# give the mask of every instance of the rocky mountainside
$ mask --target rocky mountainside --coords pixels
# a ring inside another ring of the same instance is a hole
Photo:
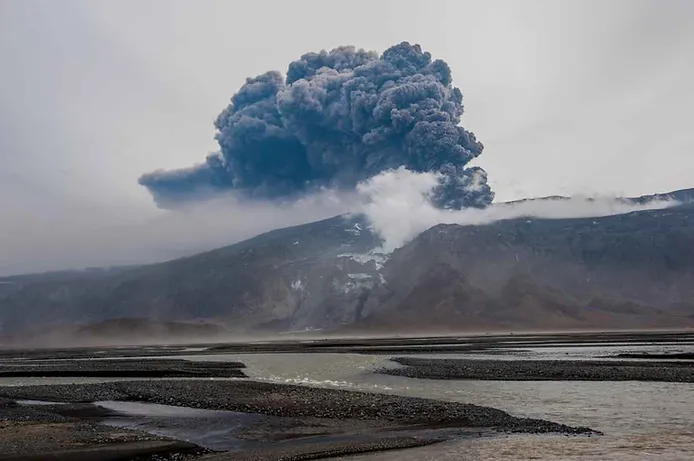
[[[0,321],[4,332],[38,329],[50,325],[87,325],[115,318],[147,318],[157,321],[213,321],[232,331],[290,331],[318,329],[343,331],[480,330],[677,327],[694,325],[694,207],[688,204],[673,208],[588,219],[514,219],[483,226],[437,225],[388,256],[379,252],[380,242],[360,216],[338,217],[314,223],[270,232],[235,245],[164,263],[137,267],[0,278]]]
[[[369,231],[361,218],[337,217],[328,220],[270,232],[232,246],[165,263],[96,273],[90,271],[81,277],[75,272],[0,278],[0,318],[5,331],[33,328],[38,325],[76,323],[89,324],[112,318],[125,317],[148,318],[160,321],[205,319],[218,321],[231,330],[258,330],[285,331],[293,329],[328,328],[353,322],[363,302],[365,293],[381,281],[378,274],[386,257],[377,251],[379,240]]]
[[[387,283],[371,292],[362,312],[363,326],[408,329],[421,325],[449,329],[616,328],[680,327],[694,325],[694,206],[681,206],[664,210],[645,211],[600,218],[548,220],[522,219],[502,221],[486,226],[439,225],[425,232],[403,248],[393,253],[382,273]]]

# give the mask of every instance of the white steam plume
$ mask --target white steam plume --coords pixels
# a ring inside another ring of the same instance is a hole
[[[433,173],[417,173],[401,168],[385,172],[359,184],[357,190],[362,200],[361,210],[369,220],[373,229],[384,241],[383,248],[385,252],[391,252],[407,243],[422,232],[438,224],[482,225],[501,220],[525,217],[532,217],[550,219],[598,217],[622,214],[640,210],[661,209],[676,205],[676,201],[656,200],[643,204],[638,204],[614,197],[587,197],[553,198],[496,204],[484,209],[443,210],[434,207],[430,200],[432,190],[438,183],[438,176]]]

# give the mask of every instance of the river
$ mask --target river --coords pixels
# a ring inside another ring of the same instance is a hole
[[[575,426],[587,426],[603,432],[603,436],[573,437],[550,435],[505,435],[475,439],[458,440],[422,448],[349,457],[343,459],[380,461],[437,460],[496,460],[509,459],[562,460],[694,460],[694,384],[625,381],[620,382],[570,381],[519,381],[425,380],[379,374],[372,372],[381,367],[396,366],[387,356],[346,353],[282,353],[278,354],[245,354],[191,355],[175,357],[198,361],[241,361],[247,365],[245,371],[253,380],[396,394],[483,405],[505,410],[515,416],[538,418]],[[512,358],[521,360],[570,358],[574,359],[591,358],[623,352],[689,352],[694,350],[692,344],[652,344],[632,345],[615,343],[590,346],[569,344],[555,347],[522,348],[511,345],[501,354],[465,354],[465,358]],[[0,378],[0,385],[101,381],[86,379]],[[208,445],[215,441],[207,437]]]

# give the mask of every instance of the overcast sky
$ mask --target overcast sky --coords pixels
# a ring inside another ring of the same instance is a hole
[[[84,264],[124,263],[134,259],[161,258],[163,252],[146,256],[106,229],[139,225],[142,220],[163,219],[146,190],[136,183],[139,175],[152,169],[184,167],[202,161],[206,153],[216,149],[212,122],[246,78],[274,68],[284,72],[288,63],[304,53],[346,44],[381,51],[403,39],[418,44],[451,65],[455,84],[463,90],[466,110],[462,123],[486,145],[478,163],[487,170],[498,200],[554,194],[604,194],[635,195],[694,187],[694,134],[691,111],[694,106],[694,2],[683,0],[587,0],[373,1],[275,1],[255,2],[148,0],[0,0],[0,274]],[[254,226],[224,228],[230,242],[256,232]],[[188,227],[175,238],[175,245],[192,247],[193,229]],[[251,212],[234,216],[232,222],[253,220]],[[116,254],[95,251],[113,242]],[[269,217],[258,230],[274,226]]]

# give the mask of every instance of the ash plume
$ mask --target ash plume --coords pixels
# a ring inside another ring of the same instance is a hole
[[[273,71],[248,79],[215,121],[219,151],[209,155],[203,163],[184,169],[146,173],[138,181],[149,189],[158,205],[165,208],[228,191],[250,198],[287,198],[320,189],[354,190],[358,183],[386,171],[403,167],[414,172],[436,174],[439,182],[432,195],[432,203],[441,209],[480,208],[492,203],[493,194],[487,183],[487,175],[481,168],[465,166],[482,153],[483,146],[472,133],[460,126],[463,109],[462,91],[452,85],[451,70],[443,60],[435,60],[419,46],[403,42],[379,54],[350,46],[339,47],[329,52],[309,53],[290,63],[284,79],[279,72]]]

